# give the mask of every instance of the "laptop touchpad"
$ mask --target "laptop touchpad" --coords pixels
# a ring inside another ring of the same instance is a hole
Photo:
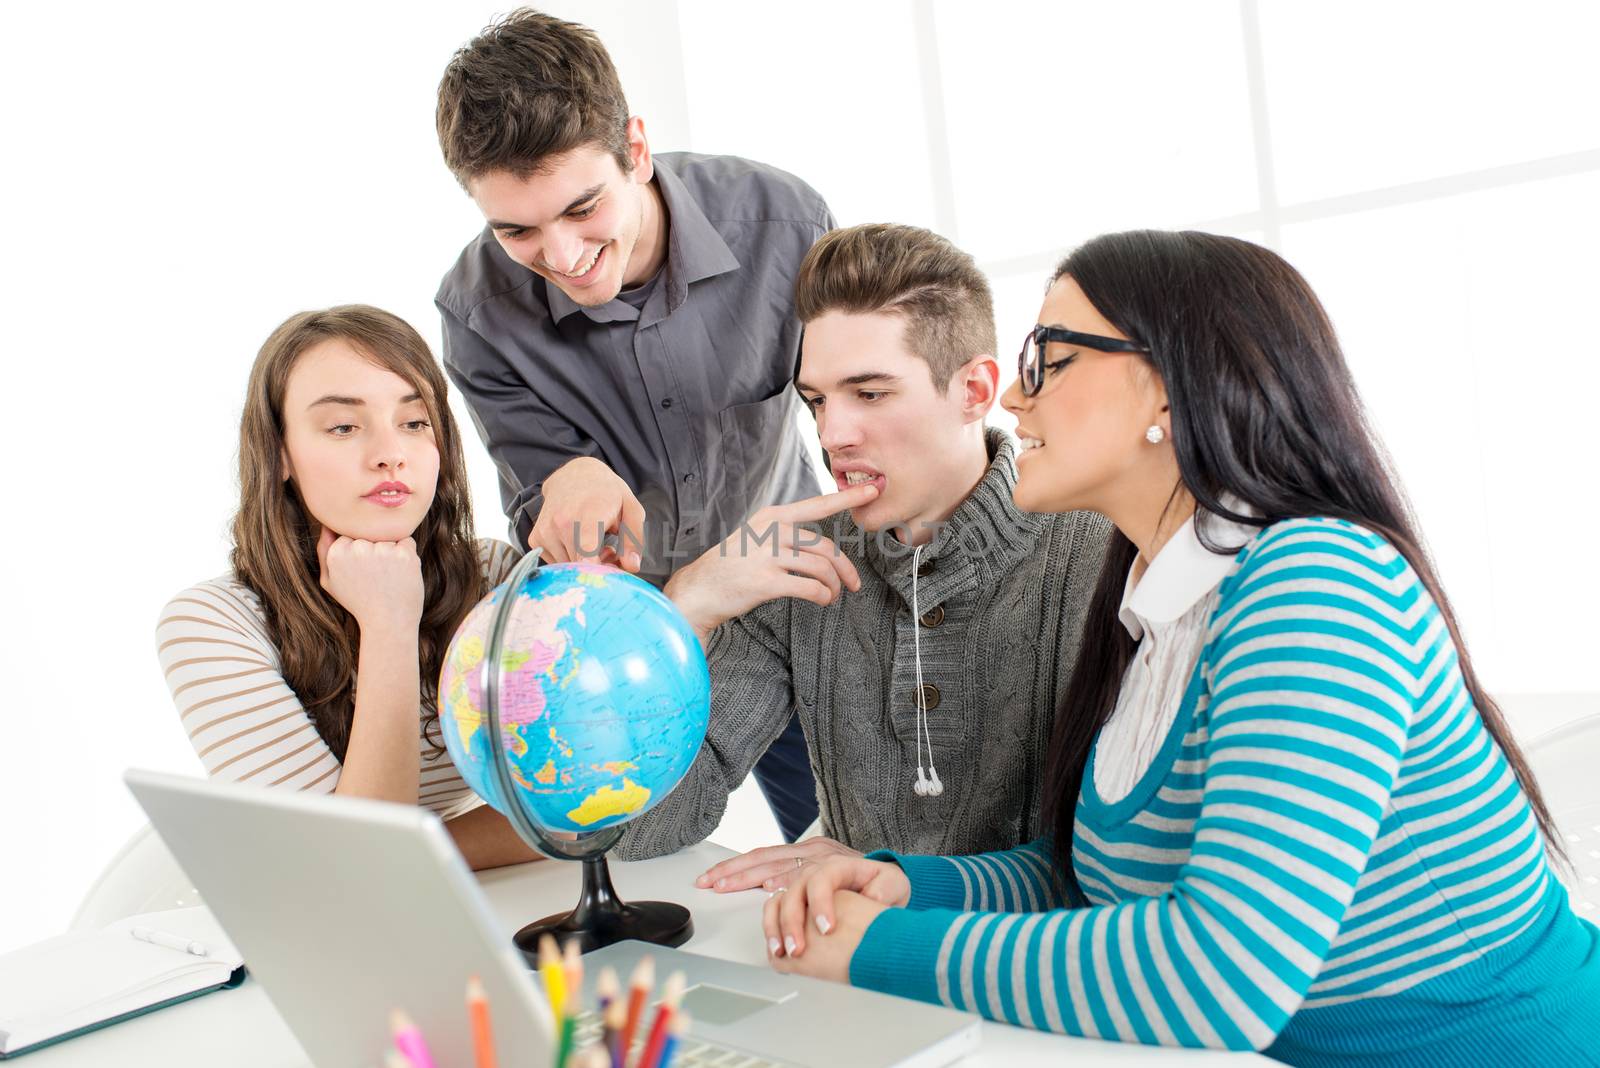
[[[780,1000],[737,991],[710,984],[702,983],[689,988],[683,996],[682,1006],[696,1021],[723,1026],[734,1024],[761,1010],[777,1004]]]

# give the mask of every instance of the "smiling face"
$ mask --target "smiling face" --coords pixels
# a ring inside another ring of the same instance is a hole
[[[914,543],[925,542],[933,532],[924,526],[946,519],[967,496],[988,465],[982,441],[982,420],[994,401],[997,366],[991,356],[978,356],[955,373],[945,391],[934,388],[927,361],[906,349],[904,316],[887,312],[851,313],[831,310],[806,324],[797,387],[816,418],[820,443],[828,453],[838,488],[872,480],[879,488],[878,498],[851,513],[856,523],[869,532],[905,525]]]
[[[409,536],[418,528],[434,500],[440,461],[427,407],[411,383],[367,358],[345,340],[331,337],[305,350],[289,373],[282,405],[284,468],[313,520],[338,534],[371,541],[396,541]]]
[[[645,282],[658,270],[665,256],[665,216],[652,183],[653,165],[640,120],[634,118],[629,127],[630,169],[624,170],[615,156],[595,144],[583,146],[549,161],[540,172],[524,178],[507,171],[492,171],[468,182],[468,190],[507,256],[548,280],[580,306],[595,307],[614,299],[623,287]]]
[[[1017,433],[1022,442],[1014,499],[1019,508],[1033,513],[1089,509],[1117,518],[1131,501],[1144,500],[1152,493],[1169,494],[1178,481],[1172,447],[1150,443],[1145,436],[1149,426],[1160,426],[1168,440],[1172,430],[1164,385],[1141,356],[1129,353],[1108,353],[1055,341],[1048,344],[1044,385],[1035,397],[1023,397],[1019,383],[1012,383],[1001,402],[1018,420]],[[1063,275],[1050,287],[1040,312],[1038,323],[1105,337],[1128,339],[1098,312],[1072,277]]]

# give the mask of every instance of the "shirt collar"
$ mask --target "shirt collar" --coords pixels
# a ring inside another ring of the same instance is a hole
[[[1141,557],[1129,569],[1118,617],[1135,641],[1141,639],[1150,624],[1174,622],[1185,614],[1222,582],[1232,568],[1237,553],[1214,553],[1201,542],[1195,521],[1204,515],[1204,531],[1210,543],[1226,548],[1244,546],[1258,533],[1258,528],[1228,521],[1212,513],[1197,510],[1160,550],[1154,561],[1143,567]],[[1223,502],[1239,514],[1252,514],[1248,508],[1231,497]]]
[[[678,175],[659,156],[654,162],[654,180],[663,199],[668,233],[667,258],[659,278],[665,285],[664,311],[656,293],[641,312],[618,297],[595,308],[586,308],[573,301],[554,282],[544,279],[551,315],[558,323],[579,310],[594,322],[607,322],[640,320],[640,326],[648,326],[672,313],[685,301],[689,284],[737,269],[739,262]]]

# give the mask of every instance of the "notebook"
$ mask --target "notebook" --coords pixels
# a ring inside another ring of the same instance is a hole
[[[241,957],[208,910],[202,906],[136,915],[97,930],[72,932],[18,949],[0,957],[0,1059],[7,1059],[210,991],[237,986],[246,975]]]

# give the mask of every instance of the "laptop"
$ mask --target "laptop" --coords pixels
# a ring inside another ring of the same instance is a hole
[[[499,1063],[547,1068],[553,1056],[553,1022],[541,989],[437,817],[421,808],[178,777],[134,769],[124,775],[128,786],[314,1064],[328,1067],[378,1064],[390,1044],[390,1011],[400,1007],[419,1024],[439,1065],[470,1065],[472,1047],[464,995],[469,976],[479,976],[490,1000]],[[687,978],[684,1006],[694,1021],[673,1068],[838,1065],[931,1068],[950,1063],[977,1047],[979,1020],[945,1008],[638,942],[623,942],[585,955],[586,1005],[594,1005],[592,979],[608,963],[625,982],[641,956],[654,957],[658,981],[679,969]],[[589,1013],[577,1020],[580,1039],[599,1025]]]

